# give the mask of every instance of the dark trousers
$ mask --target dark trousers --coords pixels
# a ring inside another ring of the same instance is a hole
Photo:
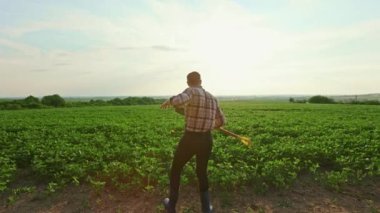
[[[185,131],[185,132],[180,141],[175,152],[174,157],[172,164],[170,176],[170,197],[169,197],[171,204],[175,206],[178,198],[178,194],[180,182],[180,176],[183,168],[188,161],[195,155],[196,157],[196,173],[198,178],[199,184],[199,188],[200,192],[208,191],[208,187],[207,167],[212,148],[212,144],[213,142],[211,132],[191,132]]]

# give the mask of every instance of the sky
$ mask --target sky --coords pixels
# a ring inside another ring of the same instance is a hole
[[[58,94],[65,96],[157,96],[178,94],[186,88],[186,75],[193,70],[201,73],[204,88],[215,95],[271,95],[294,94],[363,94],[380,92],[380,0],[238,0],[234,1],[216,0],[199,1],[195,0],[171,1],[161,0],[104,0],[0,0],[0,97],[22,97],[30,95],[39,96]]]

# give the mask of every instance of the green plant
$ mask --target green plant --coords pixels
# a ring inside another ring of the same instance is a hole
[[[122,190],[151,190],[166,188],[169,182],[168,176],[174,151],[183,131],[183,118],[171,111],[161,111],[157,105],[145,106],[113,106],[70,108],[60,108],[8,111],[0,111],[0,190],[5,191],[17,172],[26,169],[32,172],[32,177],[44,181],[48,192],[53,192],[69,183],[77,184],[90,184],[95,190],[100,191],[107,185]],[[237,141],[217,132],[213,132],[214,140],[213,149],[208,168],[211,187],[222,187],[228,190],[233,190],[245,185],[251,185],[256,191],[264,192],[271,188],[288,188],[302,174],[309,174],[331,189],[337,190],[347,184],[359,183],[363,180],[380,177],[380,130],[380,110],[377,106],[365,105],[303,105],[284,103],[222,102],[222,107],[228,119],[226,128],[241,135],[246,135],[252,139],[252,147],[248,149]],[[196,179],[194,159],[183,169],[182,184],[195,183]]]
[[[7,188],[7,184],[11,181],[14,174],[16,170],[16,166],[14,162],[9,158],[5,156],[0,155],[0,192],[5,190]]]

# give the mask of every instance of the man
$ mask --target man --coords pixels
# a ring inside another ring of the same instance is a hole
[[[169,198],[164,198],[164,205],[167,212],[175,212],[175,208],[178,198],[181,171],[186,163],[195,155],[196,157],[196,173],[198,178],[199,184],[200,197],[202,206],[202,212],[211,212],[212,210],[209,199],[208,187],[207,167],[212,148],[212,141],[211,129],[222,127],[225,123],[225,119],[221,110],[215,97],[203,89],[201,85],[201,75],[197,72],[192,72],[187,75],[187,83],[189,87],[179,94],[164,102],[160,107],[165,109],[173,105],[177,112],[185,116],[185,131],[178,145],[174,155],[170,175],[170,193]]]

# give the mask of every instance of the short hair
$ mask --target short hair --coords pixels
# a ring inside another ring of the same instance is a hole
[[[201,77],[199,73],[195,71],[192,72],[187,75],[187,82],[191,84],[197,83],[201,81]]]

